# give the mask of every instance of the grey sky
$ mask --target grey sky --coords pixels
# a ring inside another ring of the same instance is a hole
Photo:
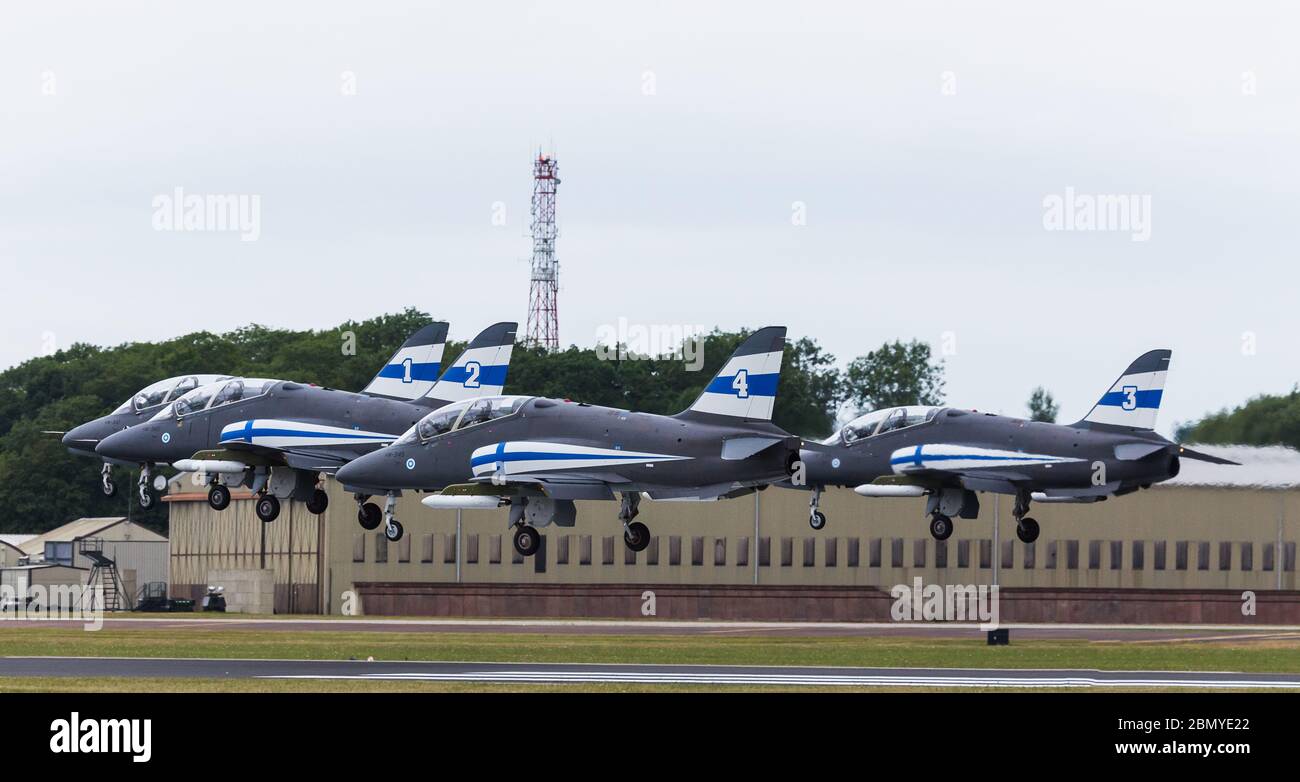
[[[446,3],[434,6],[379,3],[11,4],[0,11],[0,268],[11,287],[0,314],[2,367],[41,353],[47,332],[61,345],[149,340],[249,323],[320,328],[413,305],[449,320],[458,339],[497,319],[526,319],[530,154],[553,140],[560,163],[561,341],[590,346],[601,323],[632,322],[736,327],[783,323],[847,361],[891,338],[956,339],[947,361],[949,403],[1022,415],[1030,389],[1041,382],[1059,397],[1064,421],[1078,419],[1130,360],[1153,346],[1175,350],[1160,429],[1263,392],[1285,392],[1300,378],[1295,227],[1300,161],[1300,15],[1285,3],[1025,3],[791,4]],[[196,194],[258,194],[261,238],[243,243],[235,233],[155,232],[151,199],[179,187]],[[1072,187],[1080,194],[1150,195],[1151,239],[1133,242],[1128,232],[1045,231],[1043,199]],[[806,204],[807,225],[792,225],[793,203]],[[506,204],[506,226],[491,223],[496,201]],[[343,95],[344,72],[355,74],[356,95]],[[1244,332],[1254,334],[1256,354],[1242,353]]]

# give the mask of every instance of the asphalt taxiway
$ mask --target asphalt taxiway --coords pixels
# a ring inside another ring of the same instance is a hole
[[[1067,688],[1106,687],[1216,689],[1229,688],[1300,689],[1300,674],[1258,674],[1254,673],[943,668],[876,668],[700,665],[663,665],[361,661],[176,658],[0,657],[0,677],[96,677],[237,679],[258,678],[287,679],[562,684],[669,684],[837,687],[854,686]]]

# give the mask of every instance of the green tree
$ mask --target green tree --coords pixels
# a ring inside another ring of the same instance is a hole
[[[1059,412],[1059,405],[1054,399],[1053,395],[1040,385],[1034,389],[1027,403],[1030,420],[1051,423],[1055,423]]]
[[[1245,404],[1231,410],[1224,410],[1208,415],[1199,421],[1186,424],[1178,428],[1176,439],[1181,442],[1195,443],[1267,445],[1282,444],[1300,448],[1300,386],[1296,386],[1288,395],[1261,395],[1248,400]]]
[[[896,341],[886,343],[876,350],[852,360],[842,380],[841,399],[860,413],[892,406],[917,404],[926,405],[941,404],[943,397],[943,362],[933,360],[929,344],[916,340],[906,343]]]

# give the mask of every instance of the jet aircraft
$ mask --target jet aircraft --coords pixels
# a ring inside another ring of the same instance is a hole
[[[198,388],[159,411],[151,421],[103,440],[96,450],[109,458],[170,463],[178,469],[207,476],[209,505],[222,511],[230,504],[230,486],[246,485],[257,497],[255,512],[261,521],[270,522],[278,516],[281,498],[304,500],[310,513],[323,513],[329,497],[318,485],[320,473],[330,473],[349,460],[392,441],[427,412],[459,399],[502,392],[517,326],[513,323],[497,323],[477,335],[452,367],[439,374],[447,325],[435,322],[412,335],[360,394],[280,380],[241,378]]]
[[[689,409],[671,417],[539,397],[504,396],[461,402],[428,414],[396,442],[340,467],[335,478],[356,494],[389,494],[388,521],[391,526],[393,499],[401,490],[439,491],[422,502],[432,508],[508,508],[516,551],[527,557],[535,553],[541,542],[536,527],[574,525],[577,500],[621,500],[619,515],[627,547],[641,552],[650,542],[649,529],[635,519],[640,500],[710,500],[740,496],[784,479],[798,455],[799,440],[771,423],[783,353],[785,327],[765,327],[746,338]]]
[[[822,489],[830,485],[851,487],[864,497],[927,497],[926,511],[934,539],[946,540],[953,531],[952,515],[971,520],[979,515],[979,491],[1013,495],[1018,538],[1027,543],[1038,539],[1039,523],[1028,515],[1031,501],[1046,503],[1091,503],[1143,489],[1178,475],[1181,457],[1225,464],[1232,462],[1188,449],[1153,432],[1171,355],[1170,350],[1153,350],[1136,359],[1101,397],[1084,419],[1066,426],[948,407],[906,406],[873,411],[855,419],[822,443],[805,443],[790,484],[811,487],[810,526],[822,530],[827,520],[818,507]]]
[[[136,465],[132,462],[108,459],[96,453],[96,448],[101,441],[110,435],[150,419],[166,404],[203,385],[230,379],[231,375],[205,374],[192,374],[167,378],[143,388],[109,414],[80,425],[67,432],[46,432],[62,435],[62,443],[74,455],[94,457],[104,460],[101,472],[101,489],[106,496],[115,496],[117,491],[112,474],[112,466],[141,466],[137,497],[142,508],[148,509],[155,503],[155,497],[150,488],[151,464]]]

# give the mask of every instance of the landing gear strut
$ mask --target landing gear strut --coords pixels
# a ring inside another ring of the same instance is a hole
[[[1030,503],[1030,496],[1027,491],[1021,490],[1017,493],[1013,513],[1017,523],[1017,536],[1023,543],[1034,543],[1038,537],[1040,530],[1038,522],[1034,519],[1027,516]]]
[[[397,500],[397,495],[390,492],[387,496],[383,513],[383,518],[385,522],[385,528],[384,533],[386,538],[392,542],[397,542],[402,538],[404,530],[400,522],[396,520],[393,513]]]
[[[826,524],[826,515],[819,510],[819,504],[822,490],[822,486],[814,486],[811,491],[809,523],[811,528],[815,530],[820,530],[824,528]]]
[[[140,507],[147,510],[154,505],[155,499],[149,486],[150,478],[150,470],[148,464],[142,466],[138,483],[138,499]]]
[[[644,523],[632,521],[639,513],[640,494],[636,492],[626,492],[621,495],[621,503],[619,518],[624,527],[624,540],[628,548],[634,552],[639,552],[644,550],[648,547],[651,537],[648,527]]]
[[[101,469],[101,487],[105,496],[112,497],[116,495],[117,489],[112,476],[112,467],[109,463],[105,462]]]

